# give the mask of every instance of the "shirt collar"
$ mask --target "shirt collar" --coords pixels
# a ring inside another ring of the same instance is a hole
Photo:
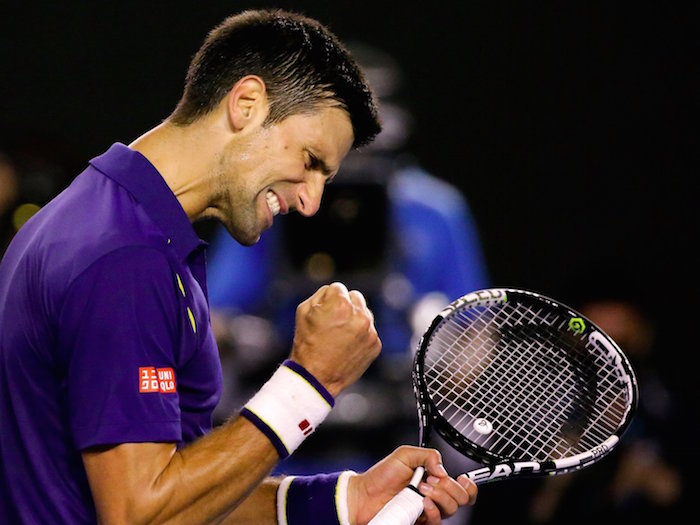
[[[144,208],[149,216],[165,234],[173,245],[179,257],[184,260],[196,249],[205,243],[199,238],[183,208],[156,168],[140,153],[120,143],[115,143],[103,154],[91,160],[90,164],[105,175],[129,191]]]

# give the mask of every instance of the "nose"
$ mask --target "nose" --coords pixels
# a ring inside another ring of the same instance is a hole
[[[313,174],[304,183],[300,184],[297,193],[297,211],[302,215],[308,217],[315,215],[319,209],[325,185],[325,179],[317,174]]]

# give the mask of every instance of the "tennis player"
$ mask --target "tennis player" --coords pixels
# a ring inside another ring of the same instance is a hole
[[[6,523],[230,523],[347,524],[366,523],[407,482],[416,466],[425,465],[430,474],[420,488],[425,497],[423,523],[435,524],[475,498],[476,487],[464,478],[452,479],[443,469],[438,451],[403,446],[363,474],[349,472],[303,477],[267,478],[277,463],[293,452],[330,412],[336,395],[359,378],[380,352],[381,344],[362,294],[337,283],[324,286],[298,307],[295,339],[289,358],[232,420],[212,431],[212,413],[221,392],[221,367],[209,323],[203,243],[191,225],[202,218],[217,218],[241,244],[254,244],[277,215],[295,211],[308,216],[317,212],[325,184],[331,181],[348,151],[370,142],[380,129],[371,92],[356,64],[333,35],[315,20],[280,11],[250,11],[229,18],[211,32],[191,63],[182,99],[171,116],[129,145],[117,143],[92,161],[73,183],[20,230],[0,264],[0,515]]]

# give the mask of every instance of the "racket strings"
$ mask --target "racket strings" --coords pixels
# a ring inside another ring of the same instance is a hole
[[[542,308],[535,308],[507,303],[456,312],[433,333],[425,359],[425,374],[431,398],[445,419],[469,439],[497,454],[510,457],[542,460],[570,455],[595,446],[615,431],[623,417],[626,402],[615,374],[607,373],[605,359],[591,352],[584,340],[566,328],[567,318]],[[476,418],[485,418],[493,425],[494,433],[480,434],[473,426]]]
[[[545,447],[551,436],[544,435],[544,431],[552,427],[546,425],[538,430],[537,422],[547,418],[547,407],[551,406],[552,399],[557,392],[551,392],[540,389],[515,390],[515,373],[524,367],[540,372],[549,370],[545,367],[539,366],[532,362],[537,357],[537,353],[525,348],[525,352],[521,352],[517,355],[518,359],[512,359],[516,354],[506,354],[499,352],[489,366],[498,370],[508,380],[495,382],[475,382],[467,393],[466,400],[472,400],[472,408],[488,413],[495,411],[499,413],[519,414],[512,426],[519,429],[521,435],[524,429],[532,440],[531,446]],[[511,456],[519,453],[516,440],[518,436],[509,429],[505,429],[502,436],[502,453]],[[539,374],[530,382],[536,385],[556,379]],[[459,420],[450,419],[450,423],[464,431],[463,423],[467,414],[463,414]],[[482,367],[482,373],[493,375],[494,371],[490,371]],[[501,401],[494,407],[493,399]],[[524,421],[523,417],[528,417],[530,421]],[[492,356],[495,346],[490,349]],[[533,412],[530,407],[537,407]],[[502,360],[503,356],[510,359]]]
[[[516,404],[513,408],[523,410],[523,405],[528,404],[532,405],[534,401],[538,407],[529,417],[534,418],[536,422],[539,419],[546,419],[548,415],[556,412],[560,412],[563,409],[557,410],[556,403],[550,410],[546,410],[543,408],[551,405],[552,398],[561,393],[554,390],[549,392],[548,397],[543,398],[541,394],[535,393],[529,396],[514,396],[510,399],[520,399],[520,402]],[[554,367],[551,363],[544,363],[551,370],[560,369],[559,377],[549,378],[540,376],[536,378],[535,384],[541,384],[543,380],[547,380],[556,381],[561,379],[561,372],[566,370],[563,370],[559,367]],[[535,428],[531,423],[529,424],[521,418],[520,418],[514,422],[518,427],[529,428]],[[542,443],[543,440],[547,440],[547,436],[543,436],[538,430],[538,433],[531,436],[536,443]],[[506,360],[506,371],[514,366],[512,360],[509,364]],[[578,418],[576,418],[571,415],[569,416],[569,420],[574,419],[581,419],[580,413]],[[580,386],[579,391],[585,391],[585,384]],[[521,414],[528,414],[528,412],[521,412]],[[520,362],[517,366],[523,366]],[[509,394],[514,392],[507,392],[504,394]],[[503,411],[503,406],[499,408]],[[565,423],[562,428],[566,427]],[[528,366],[527,362],[524,366]],[[564,400],[567,396],[563,396]],[[576,425],[568,425],[572,427]],[[539,367],[543,366],[541,363]]]

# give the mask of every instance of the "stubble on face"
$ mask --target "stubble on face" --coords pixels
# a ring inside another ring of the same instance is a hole
[[[255,145],[256,141],[252,138],[242,142],[237,142],[229,144],[220,155],[216,167],[214,195],[214,202],[212,206],[218,210],[217,217],[232,237],[242,244],[248,246],[255,244],[260,239],[261,231],[256,203],[258,193],[246,176],[247,168],[254,163],[253,148],[261,146]]]
[[[212,205],[216,212],[216,217],[224,224],[230,235],[243,245],[253,245],[258,241],[262,233],[269,225],[269,213],[273,213],[266,198],[267,191],[274,185],[287,188],[287,212],[296,209],[296,200],[291,195],[290,186],[303,182],[310,172],[313,176],[311,184],[321,184],[319,177],[327,178],[333,174],[352,145],[352,127],[349,117],[344,111],[332,107],[323,109],[313,115],[296,115],[283,122],[270,126],[260,126],[225,147],[217,162],[216,187],[217,203]],[[326,163],[335,168],[327,168],[321,173],[318,167],[311,169],[307,165],[310,148]],[[310,209],[317,206],[316,198],[323,187],[313,189],[312,195],[306,195]]]

